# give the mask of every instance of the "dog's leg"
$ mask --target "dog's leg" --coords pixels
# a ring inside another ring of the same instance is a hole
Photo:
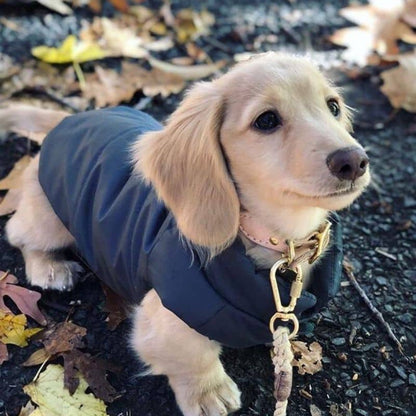
[[[163,306],[159,297],[153,289],[146,296],[141,304],[135,311],[134,327],[132,339],[132,346],[144,362],[149,365],[153,374],[162,374],[167,375],[179,406],[185,416],[218,416],[226,415],[240,408],[240,392],[237,386],[225,372],[219,358],[221,348],[219,344],[210,340],[189,327],[175,315]]]
[[[53,211],[44,193],[38,180],[38,171],[39,157],[36,157],[27,168],[23,176],[22,193],[16,212],[6,225],[7,238],[12,245],[20,248],[25,260],[27,278],[30,284],[46,288],[61,290],[71,289],[74,284],[76,276],[82,269],[78,263],[71,261],[67,261],[55,251],[67,247],[73,243],[73,238]]]

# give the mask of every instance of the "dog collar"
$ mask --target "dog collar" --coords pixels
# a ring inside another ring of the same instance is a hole
[[[323,252],[329,243],[331,223],[326,219],[317,230],[311,233],[303,239],[299,240],[286,240],[273,233],[263,225],[259,223],[256,219],[247,212],[242,212],[240,215],[240,223],[239,228],[243,235],[256,244],[280,253],[289,258],[292,265],[297,265],[306,261],[313,263]]]

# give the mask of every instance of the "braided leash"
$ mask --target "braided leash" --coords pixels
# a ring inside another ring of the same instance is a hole
[[[273,347],[271,352],[275,375],[274,394],[276,401],[274,416],[285,416],[292,385],[292,365],[293,355],[291,347],[290,340],[297,335],[299,328],[299,323],[294,311],[298,299],[301,295],[303,282],[302,263],[308,261],[310,264],[317,260],[329,243],[331,222],[327,221],[319,231],[312,234],[307,240],[307,249],[302,251],[301,255],[296,255],[296,248],[305,247],[304,242],[288,241],[288,253],[274,264],[270,271],[270,281],[276,308],[276,313],[271,317],[269,325],[271,331],[273,335]],[[292,280],[290,292],[290,301],[287,306],[283,306],[281,302],[276,273],[278,272],[280,275],[289,276]],[[284,323],[291,322],[293,326],[292,333],[287,326],[280,325],[276,327],[276,320],[278,320]]]

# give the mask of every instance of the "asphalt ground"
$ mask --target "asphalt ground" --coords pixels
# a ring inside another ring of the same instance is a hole
[[[374,184],[350,208],[341,212],[344,228],[346,255],[354,265],[357,279],[373,303],[383,314],[404,347],[402,355],[345,277],[340,291],[333,301],[309,324],[307,333],[299,339],[318,342],[323,346],[324,369],[313,376],[295,375],[288,415],[310,415],[310,404],[316,405],[324,415],[416,415],[416,370],[415,366],[416,342],[416,275],[415,256],[416,193],[415,180],[416,154],[416,116],[404,111],[393,114],[388,100],[379,90],[380,85],[379,68],[367,68],[351,80],[341,68],[340,49],[329,43],[326,37],[336,29],[349,24],[338,15],[339,8],[346,5],[348,1],[241,1],[223,0],[203,2],[216,15],[216,25],[210,37],[224,46],[220,49],[212,42],[199,42],[214,60],[250,49],[260,34],[273,34],[278,37],[271,43],[263,43],[259,50],[287,50],[311,55],[334,81],[343,88],[347,103],[355,109],[355,135],[366,148],[371,160]],[[73,322],[87,328],[86,351],[115,363],[121,367],[121,372],[108,378],[122,396],[107,407],[110,416],[175,416],[180,414],[165,377],[136,377],[143,367],[128,347],[126,340],[131,323],[125,320],[115,332],[107,330],[103,308],[104,297],[97,280],[89,274],[71,293],[45,292],[40,303],[42,310],[57,322],[64,321],[69,314]],[[93,17],[86,9],[79,9],[74,16],[62,17],[34,4],[21,6],[0,6],[0,14],[17,23],[21,29],[17,34],[0,25],[0,52],[10,54],[18,63],[30,59],[30,47],[40,44],[57,44],[69,34],[78,32],[80,19]],[[222,359],[227,370],[242,390],[243,407],[236,415],[273,415],[273,374],[268,348],[260,346],[242,350],[225,349]],[[24,368],[20,366],[39,345],[33,343],[24,349],[9,345],[10,359],[0,367],[0,415],[16,416],[28,399],[21,388],[33,379],[38,368]],[[37,151],[36,146],[25,139],[10,135],[0,145],[0,177],[5,176],[22,154]],[[24,285],[24,267],[20,252],[10,247],[3,236],[7,217],[0,219],[0,270],[10,270]],[[179,95],[164,99],[158,97],[148,102],[145,110],[162,121],[181,100]],[[200,6],[199,2],[174,2],[174,7]],[[181,55],[180,49],[167,52],[164,57]],[[114,11],[106,3],[104,11],[110,16]],[[135,105],[143,97],[137,96],[128,105]],[[290,22],[285,18],[294,14],[299,18]],[[118,65],[112,60],[108,60],[107,66]],[[161,3],[150,2],[153,8]]]

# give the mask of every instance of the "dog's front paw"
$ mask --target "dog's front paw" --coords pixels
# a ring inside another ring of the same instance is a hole
[[[241,407],[241,402],[240,398],[241,394],[237,386],[231,378],[222,370],[221,377],[215,379],[204,377],[199,380],[192,379],[186,380],[181,379],[174,381],[170,380],[172,388],[175,392],[177,402],[182,411],[185,416],[225,416],[237,410]]]
[[[62,291],[71,290],[76,283],[79,275],[84,270],[77,262],[64,260],[57,260],[43,257],[39,257],[37,260],[31,259],[31,262],[26,262],[26,271],[27,279],[31,285],[40,287],[44,289],[50,289]]]

